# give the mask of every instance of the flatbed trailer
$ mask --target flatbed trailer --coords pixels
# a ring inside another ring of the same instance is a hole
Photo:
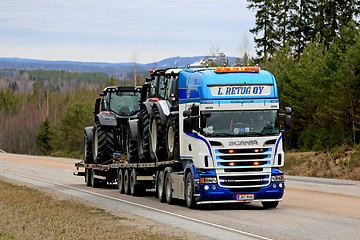
[[[151,189],[156,188],[156,191],[159,191],[156,187],[158,176],[159,174],[172,169],[177,169],[181,167],[181,161],[173,160],[159,162],[141,163],[132,163],[124,162],[118,158],[111,159],[108,164],[88,164],[83,161],[74,164],[77,170],[78,171],[73,174],[79,176],[84,176],[86,185],[96,188],[99,187],[104,187],[108,184],[116,184],[119,189],[120,193],[135,195],[142,195],[146,189]],[[183,172],[179,172],[178,174],[183,174]],[[184,200],[184,197],[180,198]]]

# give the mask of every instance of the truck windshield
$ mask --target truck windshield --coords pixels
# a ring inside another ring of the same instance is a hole
[[[202,112],[201,117],[201,134],[206,136],[213,137],[256,136],[274,135],[279,134],[280,128],[279,130],[278,111],[276,110],[258,110],[254,111],[222,111]]]
[[[140,98],[140,93],[138,92],[112,92],[110,96],[109,104],[110,110],[120,115],[125,116],[129,116],[134,114],[138,111],[140,110],[139,102]]]

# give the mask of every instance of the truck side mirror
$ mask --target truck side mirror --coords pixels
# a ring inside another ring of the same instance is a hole
[[[288,116],[289,115],[293,112],[292,111],[291,107],[285,107],[285,112]]]
[[[95,102],[94,115],[95,115],[99,114],[100,110],[101,98],[97,98]]]
[[[284,115],[284,126],[286,131],[292,130],[291,129],[291,116],[289,115]]]
[[[192,122],[192,118],[190,117],[188,117],[184,119],[183,122],[183,132],[188,134],[192,134],[192,127],[193,123]]]

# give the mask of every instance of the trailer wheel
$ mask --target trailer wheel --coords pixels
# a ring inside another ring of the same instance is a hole
[[[166,200],[168,204],[173,204],[173,200],[174,200],[172,196],[172,182],[171,175],[172,169],[168,171],[166,171],[165,184],[165,190]]]
[[[151,157],[153,161],[157,160],[158,161],[163,161],[167,160],[166,147],[165,135],[166,127],[161,121],[160,113],[157,107],[153,107],[150,119],[150,123],[151,153]]]
[[[132,169],[131,173],[130,174],[130,192],[132,196],[137,196],[143,194],[143,193],[145,190],[144,186],[136,180],[137,173],[136,169]]]
[[[169,117],[167,121],[166,128],[166,138],[165,136],[166,145],[167,159],[171,160],[175,159],[179,159],[179,136],[178,129],[175,118],[173,117]]]
[[[157,188],[158,197],[160,201],[160,202],[164,203],[166,201],[166,197],[164,192],[165,192],[164,175],[165,175],[164,171],[160,171],[158,175],[157,184],[156,188]]]
[[[101,126],[99,122],[96,122],[94,127],[93,130],[93,158],[94,162],[100,164],[104,163],[109,160],[113,157],[115,141],[113,131],[114,130],[110,127]]]
[[[100,184],[99,179],[95,178],[95,172],[93,168],[91,171],[91,186],[94,188],[96,188],[100,186]]]
[[[91,172],[87,167],[85,170],[85,180],[86,186],[92,186],[91,183]]]
[[[125,169],[124,178],[124,193],[128,195],[130,195],[131,194],[130,189],[130,175],[129,171],[131,171],[127,169],[126,171]]]
[[[94,163],[93,158],[92,147],[93,149],[92,142],[93,140],[92,127],[88,127],[84,130],[83,151],[83,157],[84,163],[90,164]]]
[[[146,108],[145,108],[140,111],[139,115],[138,128],[138,139],[137,143],[138,143],[139,158],[140,162],[147,162],[151,161],[150,150],[150,132],[149,128],[150,122],[150,116],[148,113]]]
[[[118,184],[117,184],[120,194],[123,194],[124,192],[124,173],[122,169],[119,169],[118,176]]]
[[[279,202],[278,201],[275,201],[271,202],[261,202],[262,206],[266,209],[275,208],[278,206]]]
[[[185,190],[185,198],[187,207],[190,208],[190,209],[195,207],[194,189],[193,176],[191,172],[191,171],[186,175]]]

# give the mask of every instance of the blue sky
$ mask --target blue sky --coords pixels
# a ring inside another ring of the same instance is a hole
[[[241,56],[246,50],[251,56],[255,55],[253,36],[248,30],[255,26],[254,12],[246,8],[247,4],[246,0],[155,0],[56,0],[0,0],[0,57],[9,57],[30,58],[44,60],[60,60],[102,62],[136,62],[147,63],[157,61],[170,57],[179,56],[189,57],[210,54],[210,48],[217,48],[229,56]]]

